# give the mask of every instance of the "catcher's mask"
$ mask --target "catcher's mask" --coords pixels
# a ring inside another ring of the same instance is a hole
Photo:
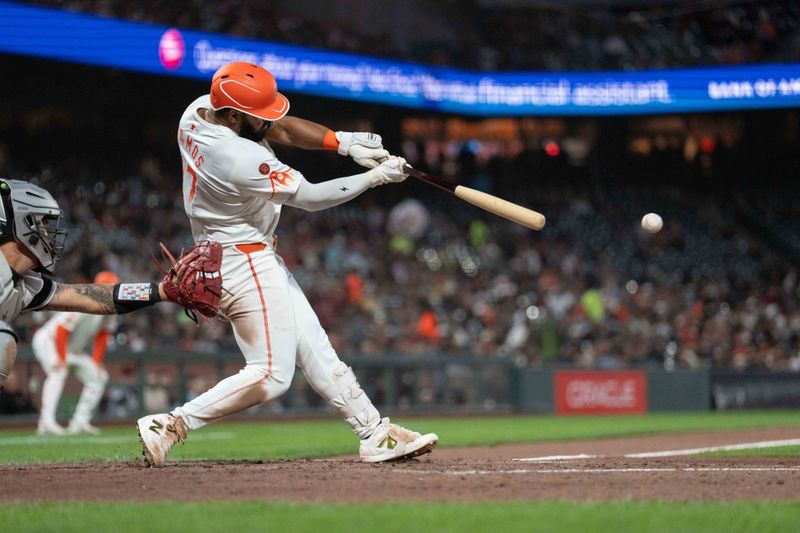
[[[31,252],[39,261],[41,270],[48,274],[52,274],[56,263],[63,251],[68,230],[58,227],[62,211],[51,194],[42,188],[22,180],[0,180],[0,237],[11,237]]]

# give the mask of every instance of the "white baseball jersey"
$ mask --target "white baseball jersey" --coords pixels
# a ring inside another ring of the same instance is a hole
[[[0,319],[5,325],[0,324],[2,330],[12,331],[8,324],[23,312],[36,310],[45,306],[52,300],[57,288],[57,284],[51,280],[33,272],[22,275],[13,272],[4,256],[0,253]]]
[[[178,140],[183,166],[183,193],[185,210],[190,219],[194,241],[210,239],[225,245],[241,243],[269,243],[278,222],[282,204],[297,191],[303,176],[278,160],[269,146],[244,139],[227,127],[207,122],[198,113],[199,108],[212,109],[209,96],[205,95],[194,101],[183,114],[179,125]]]
[[[68,353],[77,354],[91,352],[91,346],[95,338],[100,331],[114,332],[118,325],[118,317],[88,314],[73,312],[57,312],[36,332],[35,336],[43,336],[54,341],[56,331],[59,325],[70,332],[67,344]]]

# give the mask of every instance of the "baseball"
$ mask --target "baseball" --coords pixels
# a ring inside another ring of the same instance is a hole
[[[652,234],[658,233],[662,229],[663,225],[663,221],[660,215],[653,213],[648,213],[642,218],[641,225],[644,230]]]

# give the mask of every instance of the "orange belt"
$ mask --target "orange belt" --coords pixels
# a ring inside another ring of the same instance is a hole
[[[235,245],[235,248],[239,251],[246,254],[262,251],[267,248],[267,243],[243,243]],[[277,248],[277,236],[272,234],[272,239],[271,248],[276,251]]]
[[[239,251],[247,254],[264,250],[266,248],[266,244],[262,243],[248,243],[244,244],[238,244],[234,247]]]

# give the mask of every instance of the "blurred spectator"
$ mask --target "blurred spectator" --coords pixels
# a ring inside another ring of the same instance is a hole
[[[424,305],[421,312],[417,323],[416,332],[425,340],[435,345],[440,339],[440,334],[436,317],[434,310],[428,305]]]
[[[347,289],[348,303],[354,305],[358,306],[362,301],[364,285],[364,281],[357,271],[353,270],[345,277],[345,282]]]

